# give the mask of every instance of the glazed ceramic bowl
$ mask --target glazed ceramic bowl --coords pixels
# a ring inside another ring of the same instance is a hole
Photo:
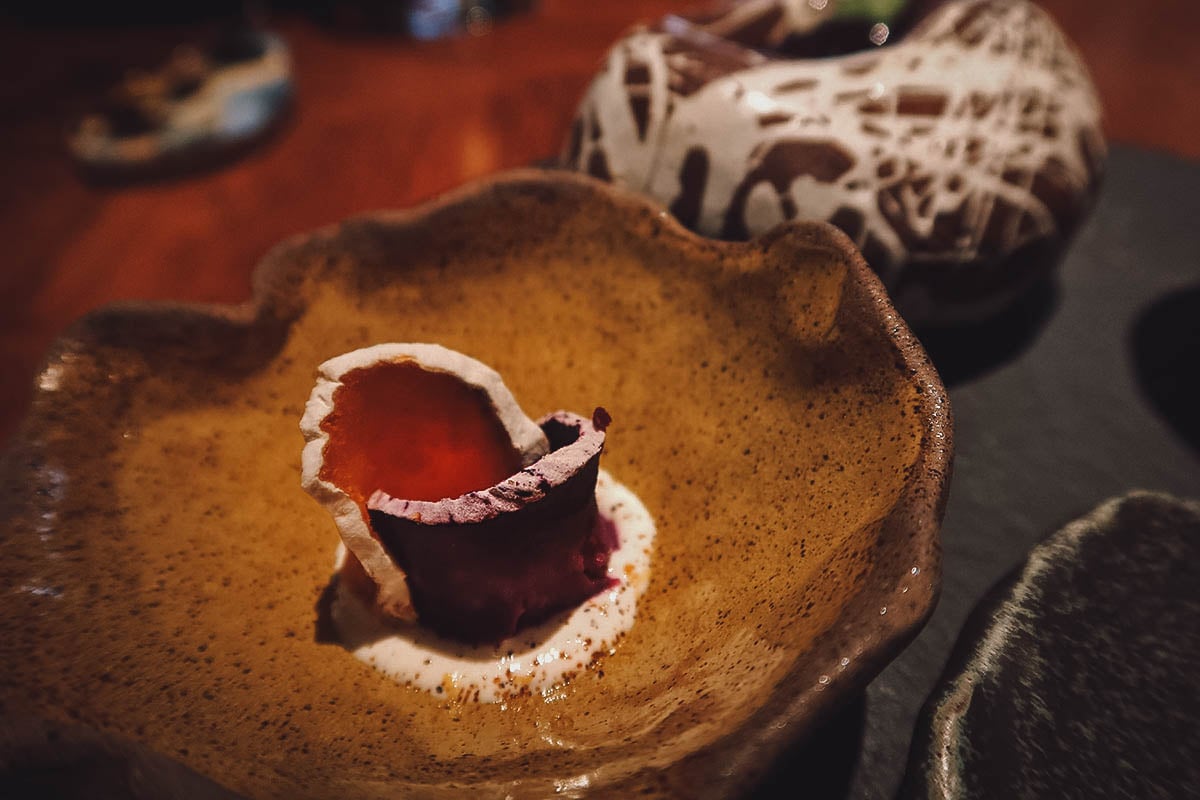
[[[939,586],[939,533],[952,447],[949,407],[935,371],[846,237],[826,225],[790,224],[748,244],[698,239],[646,201],[581,176],[525,171],[501,176],[414,211],[370,214],[279,246],[257,271],[254,303],[238,308],[141,306],[105,310],[90,316],[57,343],[37,381],[33,410],[3,461],[0,572],[0,702],[11,732],[49,723],[81,726],[123,746],[156,752],[246,797],[450,797],[631,796],[724,797],[751,789],[777,755],[867,682],[911,639],[932,610]],[[649,583],[632,630],[608,656],[555,693],[502,704],[459,704],[396,684],[329,640],[317,623],[338,537],[331,518],[300,489],[300,417],[318,364],[336,354],[383,341],[436,341],[494,366],[527,412],[605,407],[613,416],[602,466],[639,495],[659,525]]]

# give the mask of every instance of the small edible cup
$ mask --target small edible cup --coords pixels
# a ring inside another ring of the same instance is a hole
[[[499,641],[609,587],[608,557],[618,544],[613,524],[599,515],[594,492],[609,416],[599,408],[590,420],[561,410],[535,423],[526,417],[498,374],[477,360],[434,344],[386,344],[347,353],[323,363],[300,425],[307,441],[303,455],[302,486],[331,512],[349,556],[343,574],[360,596],[383,615],[400,621],[418,621],[444,636],[470,642]]]

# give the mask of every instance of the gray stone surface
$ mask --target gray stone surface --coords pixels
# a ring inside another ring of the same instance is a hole
[[[918,722],[902,797],[917,800],[1116,797],[1169,798],[1200,796],[1200,739],[1195,722],[1200,713],[1196,671],[1200,655],[1200,504],[1157,493],[1137,492],[1108,502],[1034,547],[1026,563],[993,590],[971,614],[943,676]]]
[[[1099,202],[1060,264],[1056,289],[1043,289],[998,324],[965,331],[927,333],[923,336],[947,382],[956,417],[956,463],[943,533],[944,585],[938,608],[922,634],[868,687],[864,708],[853,706],[783,764],[761,793],[763,797],[893,798],[902,778],[917,714],[941,672],[968,613],[995,583],[1022,562],[1034,544],[1108,498],[1140,488],[1200,498],[1200,444],[1187,435],[1200,408],[1162,402],[1175,380],[1175,395],[1195,390],[1195,376],[1167,375],[1148,387],[1146,363],[1200,366],[1194,333],[1200,318],[1200,165],[1153,152],[1115,147]],[[1170,325],[1153,324],[1157,312],[1172,307]],[[1187,336],[1161,334],[1181,327]]]

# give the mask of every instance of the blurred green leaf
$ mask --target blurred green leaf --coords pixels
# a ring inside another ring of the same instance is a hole
[[[906,4],[907,0],[833,0],[836,4],[833,15],[834,19],[843,19],[866,20],[877,22],[890,23],[898,16]]]

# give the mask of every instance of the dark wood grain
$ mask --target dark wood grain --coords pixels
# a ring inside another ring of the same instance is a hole
[[[0,355],[6,362],[0,388],[0,443],[11,433],[26,406],[31,380],[48,342],[79,315],[110,301],[136,299],[236,302],[248,297],[250,271],[266,250],[281,239],[367,209],[407,206],[492,171],[526,164],[557,151],[577,101],[605,49],[629,24],[689,5],[665,0],[546,0],[535,11],[500,24],[489,35],[423,43],[385,37],[353,37],[324,30],[297,16],[274,21],[293,47],[299,102],[287,127],[272,141],[225,169],[159,184],[100,189],[80,182],[64,154],[62,132],[74,115],[128,67],[155,65],[175,43],[196,37],[198,27],[117,27],[100,30],[0,26],[0,237],[7,249],[0,272]],[[1200,72],[1200,49],[1191,46],[1200,15],[1193,0],[1098,4],[1089,0],[1051,0],[1045,4],[1072,33],[1092,68],[1109,112],[1108,128],[1113,138],[1200,158],[1200,109],[1191,83]]]

